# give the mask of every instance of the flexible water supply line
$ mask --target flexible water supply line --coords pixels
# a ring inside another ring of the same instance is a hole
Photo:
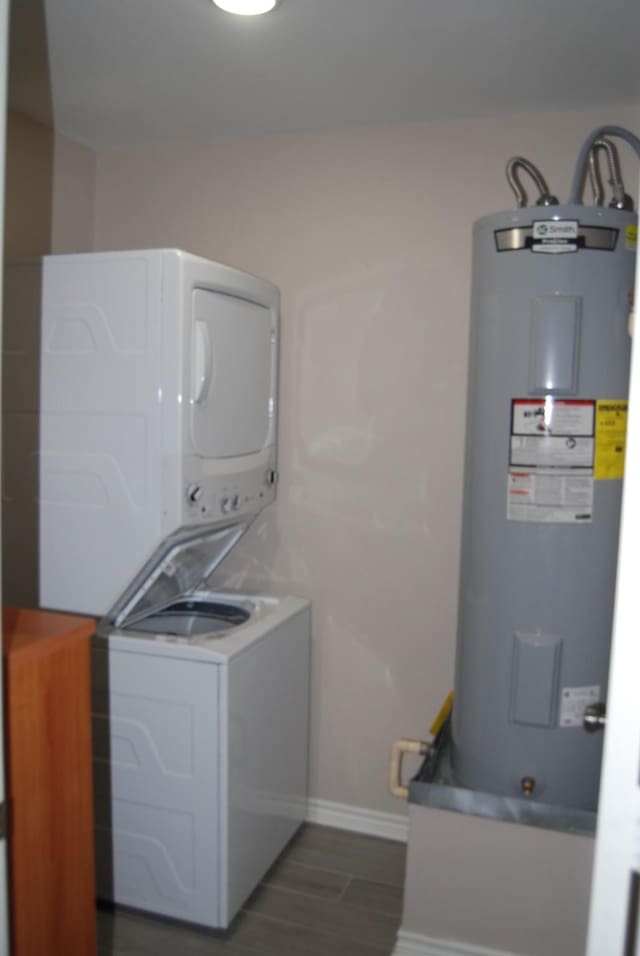
[[[602,206],[604,202],[604,189],[598,161],[598,156],[601,151],[605,153],[608,167],[610,181],[614,179],[615,173],[613,166],[612,155],[613,145],[610,140],[602,139],[598,139],[593,145],[589,153],[588,164],[588,172],[594,205],[598,206]]]
[[[569,200],[569,204],[582,204],[582,191],[590,152],[597,141],[608,136],[617,136],[631,145],[640,160],[640,139],[628,130],[622,127],[614,126],[603,126],[593,131],[583,144],[579,153],[575,169]]]
[[[598,159],[598,154],[603,151],[606,157],[609,176],[608,181],[613,191],[613,198],[609,206],[614,208],[633,211],[633,201],[625,192],[620,167],[618,153],[614,143],[609,140],[603,138],[597,140],[590,151],[588,172],[595,206],[603,206],[604,192]]]
[[[515,196],[517,208],[527,207],[527,198],[526,193],[520,181],[517,170],[521,168],[529,173],[539,193],[536,205],[554,205],[558,203],[558,199],[550,194],[546,183],[542,175],[535,165],[524,157],[514,156],[507,161],[506,170],[507,180]]]

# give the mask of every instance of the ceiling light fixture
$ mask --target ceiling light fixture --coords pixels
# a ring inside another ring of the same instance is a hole
[[[244,16],[252,16],[264,14],[274,9],[279,0],[213,0],[214,4],[221,9],[227,12]]]

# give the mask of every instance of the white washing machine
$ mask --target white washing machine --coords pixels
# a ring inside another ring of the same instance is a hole
[[[101,624],[93,644],[94,703],[93,714],[95,812],[98,896],[103,899],[212,928],[225,928],[306,816],[310,625],[310,604],[298,598],[246,595],[207,591],[198,586],[238,531],[233,526],[208,535],[170,541]]]

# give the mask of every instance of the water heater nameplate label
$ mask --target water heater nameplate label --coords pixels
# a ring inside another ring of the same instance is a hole
[[[559,726],[564,728],[571,727],[582,727],[585,709],[589,706],[601,700],[601,689],[599,685],[591,686],[567,687],[561,688],[559,714]]]
[[[507,520],[551,523],[589,523],[592,519],[594,482],[595,426],[595,402],[591,400],[568,400],[549,397],[538,399],[512,399],[509,467],[507,485]]]

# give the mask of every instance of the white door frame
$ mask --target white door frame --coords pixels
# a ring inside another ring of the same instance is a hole
[[[9,0],[0,0],[0,262],[3,258],[3,242],[5,170],[8,55],[9,7]],[[7,873],[7,839],[4,835],[0,842],[0,956],[8,956],[9,952],[8,880]],[[2,746],[2,756],[0,760],[0,801],[6,809],[5,777],[4,770],[4,746]],[[2,655],[0,655],[0,740],[4,740],[2,689]],[[2,273],[0,269],[0,342],[2,335]],[[1,565],[0,567],[0,595],[2,590]]]
[[[607,713],[588,936],[587,956],[640,956],[640,927],[636,928],[637,937],[631,938],[630,927],[638,918],[638,875],[640,867],[640,562],[640,269],[637,261],[635,293],[636,320],[630,384],[627,443],[610,673],[607,700]]]

